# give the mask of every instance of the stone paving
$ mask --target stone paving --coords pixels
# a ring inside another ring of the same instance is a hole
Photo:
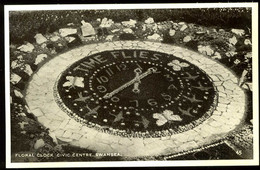
[[[203,55],[181,47],[156,42],[146,41],[115,41],[110,42],[91,44],[82,46],[59,55],[49,61],[45,64],[33,75],[26,91],[25,98],[31,112],[37,117],[38,121],[53,132],[57,138],[63,141],[68,142],[73,145],[94,150],[100,152],[118,153],[123,156],[135,157],[142,156],[151,156],[171,154],[201,147],[205,145],[210,144],[222,139],[239,126],[243,121],[245,116],[246,98],[244,92],[238,85],[238,79],[231,71],[221,64]],[[100,132],[82,125],[62,111],[55,101],[53,93],[55,83],[62,72],[75,62],[89,55],[108,50],[115,50],[117,49],[140,49],[151,50],[175,55],[177,57],[184,59],[197,66],[202,70],[205,71],[212,80],[216,88],[218,95],[218,103],[212,116],[199,125],[192,129],[181,133],[159,138],[125,138],[120,136],[116,136]]]

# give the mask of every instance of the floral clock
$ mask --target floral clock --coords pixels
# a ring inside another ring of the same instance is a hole
[[[105,51],[91,55],[80,60],[68,67],[60,76],[54,87],[54,94],[57,102],[62,109],[64,111],[79,122],[88,126],[105,132],[128,137],[154,137],[165,136],[183,132],[196,126],[209,117],[212,113],[216,104],[217,93],[212,81],[205,72],[189,62],[172,55],[164,53],[147,50],[122,50]]]

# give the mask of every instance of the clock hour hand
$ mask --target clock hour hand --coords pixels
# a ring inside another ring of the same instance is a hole
[[[134,78],[138,79],[134,84],[134,89],[133,87],[132,92],[137,93],[139,93],[140,92],[139,85],[141,82],[139,77],[142,72],[143,71],[139,68],[137,68],[133,71],[136,73],[136,77]]]
[[[104,95],[103,98],[106,99],[110,98],[119,92],[123,90],[133,84],[149,75],[156,72],[158,70],[155,68],[149,68],[147,71],[141,74],[137,77],[136,77],[133,79],[129,81],[113,91]]]

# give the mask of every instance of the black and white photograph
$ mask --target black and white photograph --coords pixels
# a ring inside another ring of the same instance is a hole
[[[122,166],[139,166],[246,165],[259,165],[258,98],[258,38],[258,3],[229,3],[159,4],[139,4],[43,5],[5,5],[5,51],[6,103],[6,155],[7,167],[77,167]]]

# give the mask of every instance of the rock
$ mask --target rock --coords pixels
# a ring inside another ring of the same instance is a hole
[[[135,27],[135,24],[138,22],[135,20],[130,19],[129,21],[123,21],[121,22],[123,26],[128,27]]]
[[[229,43],[233,45],[235,45],[238,41],[236,37],[234,35],[233,37],[229,39]]]
[[[231,29],[231,32],[237,35],[241,36],[245,34],[245,31],[242,29]]]
[[[170,29],[169,31],[169,35],[172,36],[174,36],[176,32],[174,29]]]
[[[150,17],[144,21],[146,22],[144,23],[149,24],[153,24],[154,23],[154,19]]]
[[[103,18],[101,22],[100,27],[105,28],[103,27],[107,28],[111,27],[112,23],[113,25],[114,23],[115,22],[110,19],[108,20],[107,18]]]
[[[245,45],[252,45],[251,41],[249,39],[245,39],[244,42]]]
[[[14,69],[18,67],[20,67],[24,64],[22,62],[21,64],[18,60],[14,60],[13,62],[12,60],[11,67],[13,69]]]
[[[65,37],[65,38],[68,42],[69,43],[70,43],[76,39],[75,37]]]
[[[213,56],[211,57],[214,59],[221,59],[222,57],[219,52],[215,52]]]
[[[125,33],[129,33],[132,34],[133,32],[133,30],[129,28],[127,28],[123,29],[124,34]]]
[[[115,29],[110,31],[113,33],[118,32],[121,30],[119,29]]]
[[[167,25],[159,25],[157,26],[158,30],[162,31],[166,31],[168,29]]]
[[[24,60],[22,55],[21,55],[17,57],[17,60],[12,61],[11,66],[12,69],[14,69],[18,67],[20,67],[20,68],[24,66]]]
[[[210,56],[214,54],[214,51],[209,47],[211,46],[205,46],[199,45],[198,47],[198,51],[203,54]]]
[[[244,57],[247,59],[252,58],[252,52],[248,52]]]
[[[225,33],[225,30],[223,29],[219,29],[218,32],[221,33]]]
[[[101,19],[99,18],[98,17],[96,21],[98,22],[101,22]]]
[[[205,31],[197,31],[196,34],[198,35],[202,35],[206,33]]]
[[[162,37],[158,34],[156,33],[152,35],[147,37],[149,40],[157,40],[162,41]]]
[[[67,46],[68,48],[72,48],[78,46],[82,44],[82,40],[81,39],[78,35],[79,34],[75,34],[68,37],[65,37],[68,42]]]
[[[67,26],[74,26],[74,23],[68,23]]]
[[[37,65],[42,62],[46,57],[47,59],[47,54],[41,54],[37,55],[37,56],[35,60],[34,64]]]
[[[184,22],[179,22],[178,25],[184,25],[186,23]]]
[[[191,41],[193,39],[189,36],[185,36],[183,39],[183,43],[184,41],[185,43]]]
[[[181,26],[180,31],[183,31],[187,29],[189,27],[186,25],[182,25],[182,28]]]
[[[24,72],[28,74],[30,76],[31,76],[33,72],[30,65],[29,64],[25,64],[25,67]]]
[[[77,29],[71,28],[61,28],[63,29],[59,29],[59,32],[62,37],[65,37],[72,34],[76,34],[77,33]]]
[[[180,27],[179,26],[178,24],[173,22],[172,24],[172,28],[176,30]]]
[[[56,35],[52,37],[49,39],[53,42],[55,42],[59,40],[60,38],[60,37]]]
[[[17,84],[21,79],[22,78],[18,75],[14,73],[12,73],[10,79],[11,83],[13,84]]]
[[[31,43],[26,43],[26,44],[19,47],[17,49],[21,51],[26,52],[28,53],[33,51],[34,47]]]
[[[39,44],[41,44],[47,41],[47,39],[41,34],[37,34],[33,37],[36,39],[36,43]]]
[[[34,149],[36,149],[36,150],[44,146],[45,144],[44,140],[42,139],[38,139],[34,145]]]
[[[21,98],[23,98],[24,97],[22,93],[15,89],[14,92],[15,96]]]
[[[91,24],[87,22],[86,23],[83,19],[81,22],[82,24],[81,28],[82,34],[82,36],[88,36],[95,35],[96,34],[95,30]]]
[[[108,35],[106,38],[107,41],[112,41],[114,37],[114,35]]]

